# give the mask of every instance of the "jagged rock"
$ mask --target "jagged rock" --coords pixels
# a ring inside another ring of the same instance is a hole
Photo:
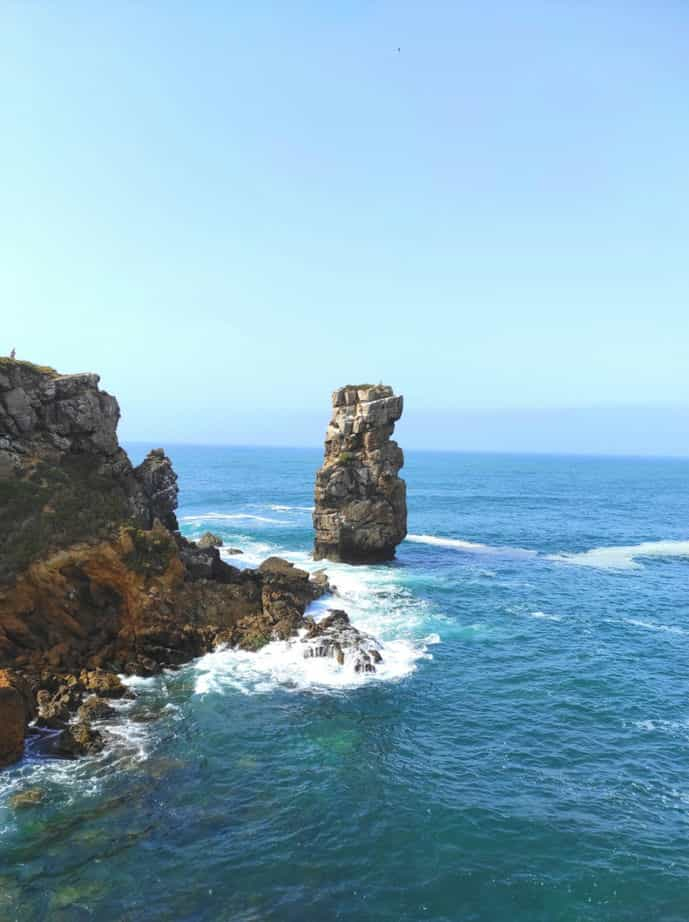
[[[94,695],[90,695],[81,705],[78,710],[77,715],[78,720],[87,723],[93,720],[107,718],[116,714],[115,708],[108,704],[107,699]]]
[[[228,548],[224,548],[224,553],[228,555],[243,555],[244,552],[238,548],[230,547]]]
[[[214,533],[207,531],[199,539],[197,543],[200,548],[219,547],[223,547],[223,539]],[[233,552],[231,548],[229,552]]]
[[[80,720],[61,731],[52,745],[52,751],[54,755],[69,758],[90,754],[96,754],[104,749],[104,741],[101,733],[91,727],[87,720]]]
[[[333,591],[333,587],[330,585],[327,574],[326,569],[321,569],[311,573],[311,580],[315,587],[317,587],[320,595]]]
[[[393,559],[396,547],[406,537],[406,484],[397,474],[403,465],[403,452],[390,437],[403,410],[403,397],[394,395],[392,388],[382,385],[349,386],[335,390],[332,401],[334,412],[326,433],[324,462],[316,477],[314,520],[315,536],[314,558],[356,563],[370,563]]]
[[[382,660],[378,642],[372,637],[360,631],[352,625],[346,612],[341,610],[331,610],[319,623],[311,620],[302,641],[305,645],[304,650],[304,657],[327,657],[334,658],[340,666],[350,659],[356,672],[376,672],[376,667]]]
[[[86,691],[94,693],[100,697],[105,698],[121,698],[127,695],[128,689],[122,682],[118,675],[98,669],[91,671],[83,671],[80,676],[80,680],[81,684]]]
[[[177,507],[178,495],[177,476],[172,467],[171,462],[162,448],[151,450],[144,460],[134,471],[135,475],[141,484],[147,501],[142,512],[145,528],[152,528],[156,519],[171,531],[175,531],[179,528],[175,512]]]

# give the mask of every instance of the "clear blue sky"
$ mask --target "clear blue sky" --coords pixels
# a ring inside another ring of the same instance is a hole
[[[142,440],[318,442],[333,387],[351,381],[384,379],[407,397],[407,441],[432,447],[515,448],[585,450],[647,450],[689,453],[689,59],[687,2],[488,0],[484,3],[382,2],[19,2],[0,8],[0,170],[0,293],[3,351],[16,344],[19,356],[71,371],[94,369],[123,405],[122,436]],[[583,408],[558,421],[557,408]],[[437,411],[450,409],[451,427]]]

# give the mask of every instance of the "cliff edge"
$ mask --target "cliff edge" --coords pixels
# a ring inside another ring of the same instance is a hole
[[[122,695],[116,673],[153,674],[165,666],[178,664],[225,643],[254,651],[273,639],[287,639],[303,626],[306,606],[327,589],[327,581],[309,579],[309,574],[273,557],[256,570],[240,570],[222,561],[217,547],[200,547],[182,537],[177,530],[177,477],[163,449],[154,450],[135,468],[116,438],[120,410],[115,398],[101,389],[96,374],[62,375],[51,369],[2,357],[0,361],[0,766],[20,757],[28,721],[63,731],[62,754],[76,755],[99,744],[83,719],[75,730],[72,717],[85,695]]]

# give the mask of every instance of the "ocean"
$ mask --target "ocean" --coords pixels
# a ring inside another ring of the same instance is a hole
[[[305,660],[290,642],[271,644],[257,654],[221,650],[154,679],[131,679],[137,700],[121,703],[104,755],[72,762],[41,759],[30,751],[21,763],[0,773],[0,920],[182,920],[190,922],[313,922],[373,920],[447,922],[688,922],[689,904],[689,460],[485,455],[409,451],[406,460],[410,533],[393,563],[367,567],[326,565],[338,595],[316,604],[346,609],[355,625],[383,640],[383,663],[376,675],[358,675],[330,660]],[[320,450],[173,446],[168,449],[180,479],[180,528],[191,539],[210,529],[244,554],[229,561],[250,566],[275,553],[311,570],[311,506]],[[13,794],[37,786],[46,794],[41,804],[20,810],[9,805]],[[127,446],[136,462],[146,449]]]

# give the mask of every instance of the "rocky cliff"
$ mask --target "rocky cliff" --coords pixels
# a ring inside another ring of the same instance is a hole
[[[354,563],[386,561],[394,557],[396,546],[406,537],[406,484],[398,475],[403,463],[403,452],[391,436],[403,409],[403,397],[395,396],[391,386],[349,385],[335,391],[332,398],[333,414],[326,433],[324,462],[317,474],[315,492],[314,527],[316,531],[314,557]]]
[[[92,748],[96,742],[84,722],[90,710],[106,709],[97,696],[119,694],[116,672],[151,674],[225,643],[256,650],[273,638],[287,638],[303,625],[304,608],[328,586],[275,557],[256,570],[240,570],[223,562],[216,547],[199,548],[176,531],[177,478],[163,450],[153,450],[139,467],[134,467],[116,439],[119,408],[115,398],[100,389],[97,374],[61,375],[51,369],[0,358],[0,766],[21,755],[24,727],[38,713],[38,722],[64,731],[63,752],[72,754]],[[96,704],[82,705],[78,730],[66,724],[85,696],[96,694]]]

